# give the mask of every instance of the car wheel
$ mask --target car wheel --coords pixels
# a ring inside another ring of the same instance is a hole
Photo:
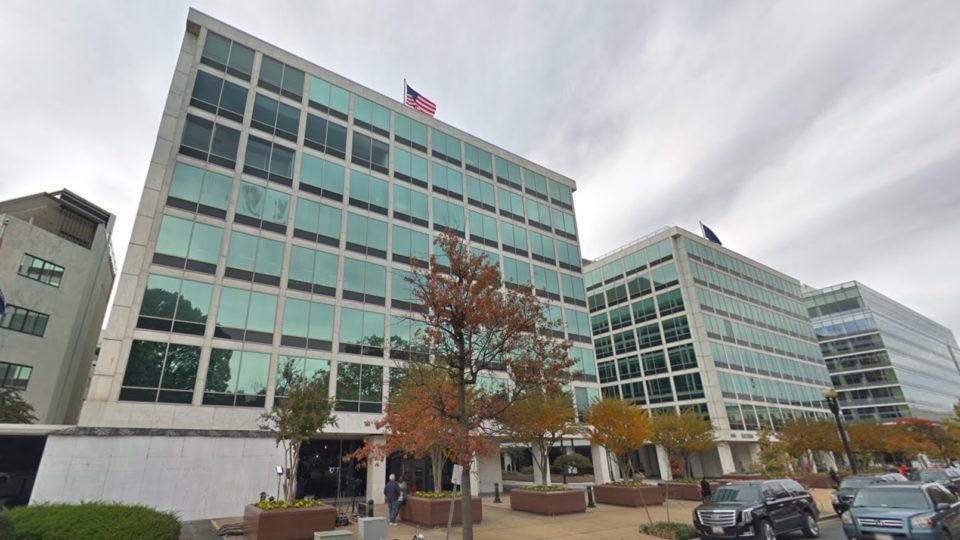
[[[820,531],[819,526],[816,520],[812,514],[806,513],[808,514],[804,514],[804,521],[802,529],[803,534],[808,538],[816,538],[820,536]]]
[[[769,521],[761,521],[758,526],[759,530],[758,536],[760,540],[776,540],[776,534],[772,525]]]

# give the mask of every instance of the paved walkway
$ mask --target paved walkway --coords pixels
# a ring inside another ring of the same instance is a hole
[[[595,508],[588,508],[586,514],[574,514],[549,517],[510,510],[508,494],[502,497],[502,503],[494,503],[492,497],[483,497],[483,522],[474,526],[474,536],[476,540],[492,540],[515,539],[524,540],[547,539],[646,540],[654,538],[639,533],[639,525],[647,523],[647,515],[643,508],[629,508],[607,505],[599,505]],[[699,502],[671,500],[666,506],[648,506],[652,522],[666,521],[668,509],[672,521],[690,523],[692,512]],[[831,490],[812,490],[824,518],[834,515],[830,504]],[[402,523],[398,526],[389,528],[390,539],[406,540],[412,538],[418,528]],[[427,540],[443,540],[446,536],[445,528],[420,530]],[[386,505],[378,504],[375,508],[375,515],[384,517],[387,513]],[[240,521],[240,517],[214,520],[216,526],[232,522]],[[461,539],[461,528],[455,527],[451,532],[451,539]],[[182,540],[199,540],[208,536],[184,536]],[[352,524],[345,529],[353,531],[356,539],[356,525]],[[243,539],[243,537],[232,536],[227,538]]]

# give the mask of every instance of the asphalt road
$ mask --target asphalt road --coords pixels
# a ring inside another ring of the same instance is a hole
[[[843,532],[841,523],[839,519],[827,519],[819,522],[821,533],[819,540],[847,540]],[[784,536],[779,536],[777,540],[806,540],[802,533],[797,532]]]

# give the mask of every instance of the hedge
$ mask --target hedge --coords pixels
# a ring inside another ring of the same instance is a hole
[[[145,506],[100,502],[74,504],[42,504],[15,508],[8,512],[16,531],[16,540],[179,540],[181,527],[179,519],[172,513],[161,512]]]
[[[658,537],[670,540],[687,540],[699,537],[697,530],[692,525],[684,523],[666,522],[659,522],[652,525],[640,525],[640,533]]]
[[[0,540],[15,540],[16,536],[14,526],[6,510],[0,509]]]

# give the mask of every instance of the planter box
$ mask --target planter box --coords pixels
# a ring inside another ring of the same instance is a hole
[[[664,497],[669,499],[695,501],[701,501],[702,497],[699,484],[691,484],[683,483],[668,482],[660,484],[664,491]],[[723,484],[716,482],[710,482],[711,493],[715,493],[718,488]]]
[[[407,496],[402,504],[400,518],[403,522],[416,524],[425,527],[438,527],[447,525],[450,509],[450,498],[435,499],[412,496]],[[472,497],[471,502],[474,523],[480,523],[482,519],[482,501],[480,497]],[[460,525],[462,516],[462,500],[458,495],[454,503],[453,525]]]
[[[331,506],[266,510],[262,510],[254,505],[247,505],[244,510],[244,537],[248,540],[313,540],[315,532],[335,530],[336,521],[336,509]]]
[[[594,491],[595,499],[597,503],[631,507],[640,507],[646,505],[663,505],[663,492],[660,487],[656,486],[631,487],[625,486],[604,485],[594,486]]]
[[[813,488],[834,489],[834,482],[829,476],[813,475],[803,476],[793,478],[795,481],[808,488]],[[841,474],[841,481],[843,477]]]
[[[547,492],[541,492],[522,489],[512,489],[510,493],[510,504],[511,510],[515,510],[535,513],[543,515],[553,515],[575,513],[582,513],[586,511],[585,495],[584,491],[574,490]]]

